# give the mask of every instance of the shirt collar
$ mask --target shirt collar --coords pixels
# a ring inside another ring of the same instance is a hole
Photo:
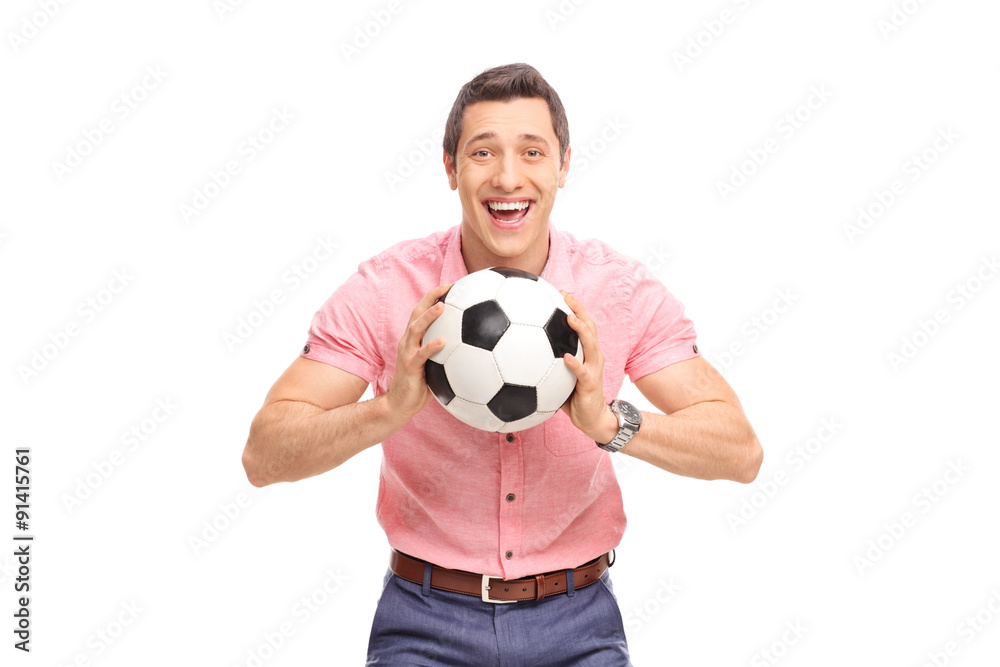
[[[557,231],[550,220],[549,225],[549,252],[546,265],[543,271],[545,280],[557,288],[572,293],[576,287],[569,264],[567,242],[565,236]],[[446,246],[439,284],[450,284],[469,274],[461,253],[461,223],[452,228]]]

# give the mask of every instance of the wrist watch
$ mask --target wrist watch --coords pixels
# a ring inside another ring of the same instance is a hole
[[[641,413],[631,403],[621,400],[615,400],[610,403],[610,408],[617,418],[619,423],[619,431],[613,440],[607,444],[596,443],[598,447],[613,453],[619,452],[626,443],[639,431],[642,421]]]

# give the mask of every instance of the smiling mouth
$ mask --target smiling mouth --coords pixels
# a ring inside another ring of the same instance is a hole
[[[507,225],[514,224],[521,221],[527,215],[531,208],[532,204],[531,200],[508,201],[486,200],[483,203],[488,213],[496,222]]]

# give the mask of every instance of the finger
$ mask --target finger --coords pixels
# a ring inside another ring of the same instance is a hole
[[[416,357],[420,364],[424,363],[432,356],[441,350],[446,346],[446,339],[443,337],[438,337],[428,342],[417,350]]]
[[[577,379],[577,390],[585,391],[590,389],[591,385],[593,384],[591,375],[586,365],[579,362],[573,355],[566,353],[563,358],[566,365],[574,374]]]
[[[596,336],[596,324],[583,304],[571,294],[562,292],[567,303],[573,312],[572,316],[567,315],[570,320],[575,316],[578,321],[584,325]]]
[[[429,306],[420,316],[410,323],[407,330],[407,341],[409,345],[415,346],[419,347],[426,331],[434,321],[444,312],[445,303],[439,302]]]
[[[577,334],[580,340],[584,358],[584,363],[589,364],[603,364],[600,354],[599,344],[596,331],[596,326],[590,325],[574,315],[568,315],[567,320],[569,325]]]
[[[560,292],[567,304],[573,312],[580,316],[586,315],[587,313],[586,309],[580,301],[573,295],[561,289]]]
[[[429,291],[418,303],[414,310],[414,313],[420,312],[421,313],[425,311],[429,308],[442,296],[447,293],[451,286],[451,283],[436,286]]]
[[[420,299],[411,312],[408,322],[408,326],[414,322],[430,308],[436,303],[438,299],[450,289],[451,284],[443,284],[435,287],[430,290]]]

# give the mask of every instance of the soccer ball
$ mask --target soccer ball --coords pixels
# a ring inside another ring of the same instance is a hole
[[[422,344],[443,336],[447,344],[425,362],[425,375],[428,386],[438,401],[449,413],[471,426],[491,432],[514,432],[538,425],[556,413],[575,388],[576,377],[563,360],[563,354],[570,353],[583,363],[582,347],[576,333],[568,324],[567,315],[573,313],[557,289],[534,274],[517,269],[494,267],[470,274],[455,282],[440,300],[446,304],[444,310],[425,332]]]

